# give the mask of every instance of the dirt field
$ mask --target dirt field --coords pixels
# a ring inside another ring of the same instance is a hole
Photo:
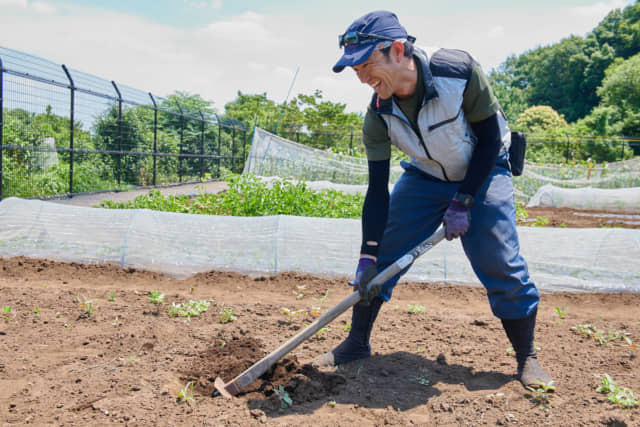
[[[213,396],[213,380],[218,376],[229,381],[349,295],[348,279],[331,279],[287,272],[274,277],[254,277],[214,271],[179,281],[154,273],[105,265],[87,265],[20,258],[0,259],[0,305],[3,309],[0,325],[0,425],[128,425],[132,426],[223,425],[516,425],[623,426],[640,425],[640,408],[624,409],[596,391],[606,373],[620,386],[640,394],[640,349],[640,294],[544,294],[540,305],[536,341],[542,362],[555,380],[559,390],[546,400],[525,389],[513,377],[516,363],[498,319],[492,317],[483,287],[409,283],[399,285],[392,300],[383,306],[372,335],[373,357],[334,369],[317,370],[309,365],[315,356],[336,346],[346,335],[350,310],[297,348],[232,401]],[[530,218],[545,217],[554,226],[581,227],[620,226],[638,228],[634,215],[612,217],[575,215],[571,210],[538,208],[529,210]],[[211,302],[203,314],[190,319],[168,315],[172,303],[183,304],[190,300]],[[576,326],[590,324],[605,344],[577,331]],[[155,291],[165,294],[162,304],[151,303],[148,293]],[[237,318],[223,324],[225,312]]]

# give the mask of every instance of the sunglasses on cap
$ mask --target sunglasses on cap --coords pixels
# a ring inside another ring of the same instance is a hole
[[[376,40],[383,41],[389,41],[393,42],[397,39],[371,34],[363,33],[355,31],[351,31],[338,36],[339,43],[339,47],[357,45],[369,43]],[[408,36],[407,40],[413,43],[416,39],[412,36]]]

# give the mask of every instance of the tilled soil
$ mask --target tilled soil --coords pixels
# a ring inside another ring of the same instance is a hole
[[[127,425],[131,426],[260,425],[526,425],[611,426],[640,425],[640,408],[624,409],[596,391],[606,373],[619,385],[640,394],[640,352],[633,342],[640,341],[640,294],[560,293],[544,294],[540,305],[536,341],[540,359],[557,384],[557,393],[544,397],[526,390],[514,379],[515,361],[499,320],[492,316],[483,287],[401,282],[389,303],[383,305],[372,335],[373,357],[332,369],[311,367],[312,358],[336,346],[346,336],[350,310],[283,358],[266,373],[231,400],[214,396],[213,380],[218,376],[228,382],[350,294],[344,280],[292,273],[254,277],[215,270],[178,281],[159,274],[109,265],[88,265],[21,258],[0,259],[0,305],[4,308],[0,322],[0,425]],[[170,305],[191,300],[211,302],[200,317],[170,317]],[[577,326],[589,324],[601,334],[599,341],[579,332]],[[154,290],[165,295],[163,304],[153,304],[147,295]]]

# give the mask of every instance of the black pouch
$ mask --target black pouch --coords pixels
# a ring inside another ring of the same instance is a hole
[[[509,158],[511,170],[513,176],[521,176],[524,168],[525,153],[526,151],[526,138],[524,133],[515,131],[511,131],[511,144],[509,150]]]

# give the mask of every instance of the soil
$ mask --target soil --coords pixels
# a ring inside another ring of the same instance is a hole
[[[540,360],[557,384],[557,392],[543,395],[524,389],[515,378],[515,361],[499,320],[491,314],[484,288],[433,283],[401,283],[390,302],[383,305],[372,334],[373,357],[332,368],[317,369],[310,364],[314,357],[337,346],[346,336],[350,318],[350,309],[292,351],[231,400],[215,395],[214,380],[218,377],[229,382],[349,295],[348,278],[329,278],[286,272],[273,276],[248,276],[230,272],[210,271],[180,281],[157,273],[109,265],[88,265],[20,257],[0,259],[0,306],[4,308],[0,322],[0,425],[132,426],[307,425],[332,426],[391,425],[515,425],[640,426],[640,408],[624,409],[596,390],[607,373],[621,387],[640,395],[640,351],[633,342],[640,341],[640,294],[564,293],[542,294],[535,339]],[[548,219],[547,227],[617,227],[640,228],[638,213],[577,212],[570,209],[528,208],[530,225]],[[190,318],[169,316],[170,306],[191,301],[209,301],[207,311]],[[104,194],[69,199],[65,202],[90,207],[107,198]],[[600,341],[580,332],[578,326],[590,324],[600,336]],[[151,303],[148,293],[155,291],[165,294],[162,304]],[[134,195],[119,192],[112,197],[129,198]]]
[[[214,395],[213,382],[219,375],[226,383],[285,342],[323,312],[334,307],[352,292],[344,280],[292,273],[252,277],[235,273],[213,271],[178,280],[155,273],[110,265],[87,265],[19,257],[0,259],[0,306],[12,308],[0,321],[0,425],[64,425],[68,426],[287,425],[530,425],[611,426],[640,425],[640,408],[623,409],[596,391],[606,373],[619,385],[640,394],[640,363],[638,347],[613,336],[619,332],[634,342],[640,340],[640,294],[543,294],[539,310],[536,343],[540,359],[555,380],[558,390],[545,401],[514,380],[515,361],[500,323],[491,313],[483,287],[405,282],[397,287],[392,300],[383,306],[372,334],[373,357],[334,368],[311,367],[312,358],[335,347],[346,335],[350,309],[288,354],[232,400]],[[170,317],[169,306],[191,300],[211,302],[207,310],[197,317]],[[603,333],[605,345],[574,329],[587,323]],[[162,304],[153,304],[147,294],[156,290],[166,295]],[[237,316],[234,321],[222,322],[224,312]],[[424,305],[424,312],[410,310],[409,306]]]

